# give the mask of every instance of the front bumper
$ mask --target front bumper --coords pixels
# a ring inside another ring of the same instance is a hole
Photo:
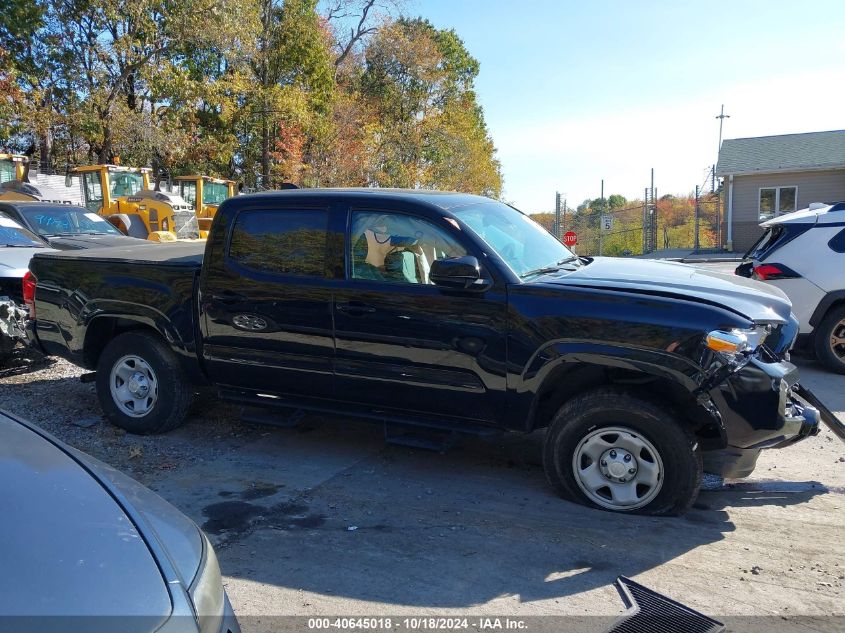
[[[798,384],[798,369],[787,361],[769,363],[753,358],[746,366],[732,374],[719,386],[711,390],[711,398],[721,416],[727,446],[722,450],[707,452],[703,454],[705,471],[731,478],[747,477],[753,471],[760,451],[767,448],[784,448],[819,433],[822,414],[813,403],[819,401],[810,392]],[[802,393],[811,395],[802,398]]]
[[[746,365],[726,378],[722,383],[711,390],[710,395],[720,414],[725,433],[726,445],[741,449],[754,449],[771,448],[788,444],[818,433],[820,415],[816,408],[799,400],[796,393],[799,376],[797,368],[787,361],[767,362],[754,358]]]

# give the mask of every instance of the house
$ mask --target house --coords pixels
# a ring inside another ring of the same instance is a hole
[[[758,224],[777,215],[808,207],[812,203],[845,201],[845,130],[723,140],[720,150],[715,175],[723,179],[722,191],[724,214],[723,234],[727,250],[745,252],[763,234]]]

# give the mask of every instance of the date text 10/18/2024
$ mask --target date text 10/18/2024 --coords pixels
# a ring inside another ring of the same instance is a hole
[[[332,630],[359,631],[399,630],[418,631],[422,630],[443,631],[466,630],[486,631],[503,630],[525,630],[527,626],[524,620],[506,617],[456,617],[458,618],[425,616],[396,618],[384,617],[361,617],[309,618],[307,625],[308,630]]]

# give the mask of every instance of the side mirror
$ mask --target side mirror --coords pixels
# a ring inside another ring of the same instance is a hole
[[[432,264],[429,274],[430,279],[435,285],[450,289],[483,291],[490,287],[490,282],[482,278],[480,264],[475,256],[464,256],[460,257],[435,260]]]

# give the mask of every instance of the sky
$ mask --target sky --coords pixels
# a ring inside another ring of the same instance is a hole
[[[428,18],[437,28],[454,28],[481,66],[475,86],[504,172],[504,199],[530,214],[553,210],[556,190],[573,206],[600,195],[601,179],[605,181],[605,195],[620,193],[630,199],[642,197],[654,167],[656,194],[686,194],[705,181],[706,170],[717,161],[720,106],[725,105],[724,139],[845,128],[845,0],[736,0],[728,2],[565,0],[405,0],[404,13]]]

